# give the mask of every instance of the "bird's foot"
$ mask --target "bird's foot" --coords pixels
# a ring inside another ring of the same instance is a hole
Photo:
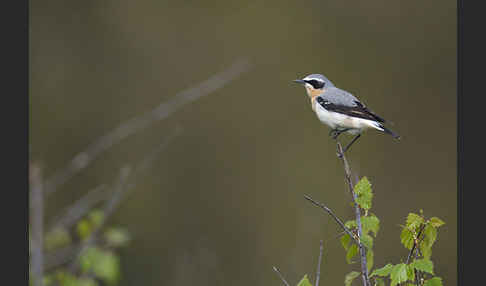
[[[339,130],[335,129],[331,130],[329,134],[332,138],[332,139],[336,140],[337,138],[341,133]]]

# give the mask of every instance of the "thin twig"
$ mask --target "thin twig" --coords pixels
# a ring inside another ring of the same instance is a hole
[[[243,73],[249,70],[251,66],[248,60],[241,59],[236,61],[227,69],[213,76],[196,86],[182,91],[178,93],[168,101],[161,104],[157,107],[139,116],[134,117],[122,123],[114,129],[93,141],[85,150],[77,154],[65,167],[58,170],[45,181],[45,195],[49,195],[57,190],[58,187],[62,185],[80,171],[87,167],[90,163],[102,153],[118,142],[132,134],[145,128],[157,121],[164,119],[185,105],[201,97],[209,94],[221,88],[236,78]]]
[[[33,286],[42,286],[44,266],[43,243],[43,221],[44,213],[43,190],[43,185],[41,171],[40,167],[35,164],[31,164],[30,169],[30,181],[31,187],[30,202],[32,210],[31,215],[32,234],[31,247],[32,254],[31,255],[31,269],[33,277]]]
[[[419,230],[417,236],[417,240],[418,241],[414,240],[414,243],[408,255],[406,262],[406,264],[409,264],[414,251],[415,251],[416,248],[418,248],[418,244],[420,243],[418,240],[420,237],[425,227],[425,223],[424,225],[423,223]]]
[[[344,224],[328,207],[321,203],[316,201],[309,196],[308,195],[304,195],[305,199],[306,199],[311,202],[315,205],[321,208],[327,212],[327,213],[333,217],[333,218],[341,227],[351,238],[351,239],[359,245],[359,241],[349,228],[347,228]]]
[[[277,273],[279,277],[286,286],[290,286],[288,282],[285,279],[281,273],[276,266],[273,266],[273,270]]]
[[[56,251],[47,252],[45,256],[45,271],[49,271],[62,265],[72,260],[76,255],[80,248],[78,245],[69,245],[64,247],[54,250]]]
[[[110,192],[106,192],[107,184],[102,184],[89,191],[82,197],[72,204],[67,207],[56,216],[52,220],[52,221],[47,228],[48,232],[58,228],[68,228],[75,224],[78,220],[89,212],[94,206],[108,198],[110,196]]]
[[[315,286],[319,286],[320,274],[321,263],[322,259],[323,249],[323,242],[321,239],[320,242],[319,255],[317,269],[316,273],[316,277]]]
[[[351,180],[351,172],[350,168],[343,151],[341,144],[337,141],[338,156],[343,162],[345,174],[345,178],[349,188],[354,203],[355,209],[356,220],[358,233],[358,237],[359,243],[358,243],[360,255],[361,263],[361,272],[364,286],[370,285],[367,266],[366,255],[366,250],[360,240],[362,236],[361,214],[359,205],[357,203],[357,196],[355,192],[354,193],[354,188],[353,184]]]

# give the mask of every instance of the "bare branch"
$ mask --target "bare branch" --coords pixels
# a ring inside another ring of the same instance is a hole
[[[30,183],[32,187],[30,195],[30,202],[32,210],[31,213],[32,237],[31,244],[31,269],[33,277],[33,286],[42,286],[44,266],[43,243],[43,225],[44,211],[43,190],[43,186],[41,170],[39,166],[35,164],[30,164]]]
[[[357,196],[354,191],[354,187],[351,178],[351,172],[350,168],[343,151],[341,144],[337,141],[338,156],[343,162],[345,174],[345,179],[348,185],[353,201],[355,208],[356,221],[357,225],[358,233],[358,237],[359,243],[358,243],[360,255],[361,263],[361,272],[364,286],[370,285],[367,267],[366,254],[366,250],[360,240],[362,236],[361,214],[359,205],[357,203]]]
[[[281,273],[276,266],[273,266],[273,270],[277,273],[279,277],[286,286],[290,286],[288,282],[285,279]]]
[[[46,253],[45,262],[45,271],[49,271],[62,265],[68,262],[73,259],[76,255],[80,248],[79,245],[69,245],[62,248]]]
[[[347,228],[341,220],[326,206],[321,203],[314,200],[309,196],[308,195],[304,195],[305,199],[306,199],[311,202],[315,205],[321,208],[327,212],[327,213],[333,217],[333,218],[341,227],[351,238],[354,242],[359,245],[359,242],[355,235],[353,234],[349,228]]]
[[[75,202],[74,204],[67,207],[58,215],[51,220],[54,221],[50,223],[48,228],[48,232],[60,227],[67,228],[71,227],[73,225],[81,218],[85,215],[96,205],[107,199],[111,193],[106,191],[106,184],[102,184],[87,192],[88,193]]]
[[[194,87],[181,91],[168,101],[161,104],[152,110],[141,115],[132,118],[122,123],[117,127],[104,135],[95,140],[83,151],[77,154],[65,167],[58,170],[50,177],[46,180],[44,189],[46,194],[48,195],[56,191],[56,189],[86,167],[103,152],[130,135],[147,127],[151,124],[155,122],[166,118],[183,106],[201,97],[209,94],[221,88],[236,78],[243,73],[249,70],[251,66],[248,60],[237,60],[229,68],[220,73],[214,75],[205,81]]]
[[[324,241],[320,240],[320,244],[319,255],[317,269],[316,273],[316,277],[315,286],[319,286],[320,274],[321,263],[322,259],[323,249],[323,242]]]

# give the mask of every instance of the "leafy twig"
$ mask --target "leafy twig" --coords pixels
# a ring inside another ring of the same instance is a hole
[[[121,168],[119,178],[117,183],[115,187],[115,190],[111,198],[107,201],[103,210],[103,217],[101,221],[97,226],[79,247],[79,250],[75,258],[70,265],[69,269],[74,272],[78,264],[78,260],[87,249],[94,243],[99,232],[107,220],[108,217],[110,216],[121,201],[122,198],[127,190],[127,186],[126,182],[131,171],[131,167],[126,166]]]

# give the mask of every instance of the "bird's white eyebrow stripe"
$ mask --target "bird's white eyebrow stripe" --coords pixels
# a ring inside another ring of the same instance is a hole
[[[310,78],[305,77],[307,78],[302,79],[305,80],[315,80],[321,82],[325,82],[321,79],[312,77]]]

